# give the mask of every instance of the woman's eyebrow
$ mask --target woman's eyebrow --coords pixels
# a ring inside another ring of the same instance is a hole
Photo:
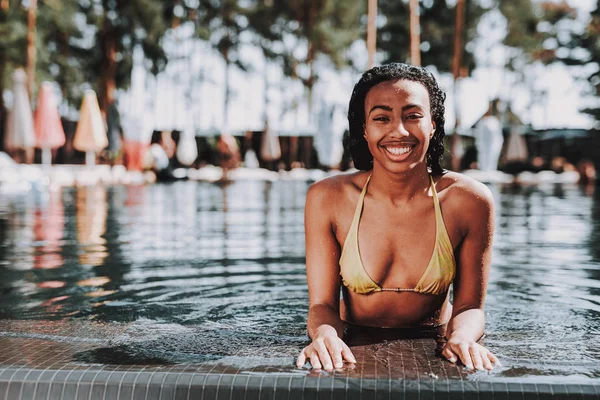
[[[389,112],[393,111],[392,107],[391,107],[384,105],[374,105],[369,112],[369,114],[375,110],[376,109],[382,109]]]
[[[423,107],[417,104],[409,104],[407,105],[402,107],[402,110],[405,111],[412,108],[417,108],[422,111],[424,111]]]

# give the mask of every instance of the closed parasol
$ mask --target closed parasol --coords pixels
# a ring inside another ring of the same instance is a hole
[[[13,103],[12,107],[9,111],[7,118],[6,132],[4,145],[7,150],[30,149],[35,146],[35,140],[33,116],[26,86],[27,75],[22,69],[17,69],[13,76],[14,81],[13,90]]]
[[[37,108],[35,112],[34,124],[36,140],[36,147],[42,149],[42,164],[48,165],[51,164],[51,149],[59,148],[65,144],[65,134],[52,89],[52,84],[48,82],[44,82],[41,87],[38,97]]]
[[[95,164],[95,154],[108,146],[108,140],[105,125],[100,110],[96,95],[93,90],[86,91],[81,107],[79,119],[76,130],[73,144],[75,148],[80,151],[86,152],[86,164],[91,165]]]

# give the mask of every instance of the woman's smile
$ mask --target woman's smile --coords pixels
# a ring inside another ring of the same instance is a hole
[[[386,144],[388,145],[381,146],[385,151],[388,157],[393,161],[398,162],[406,160],[410,155],[411,151],[417,146],[414,144]]]

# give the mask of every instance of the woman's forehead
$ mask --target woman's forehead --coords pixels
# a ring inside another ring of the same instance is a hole
[[[369,90],[365,99],[365,107],[381,102],[390,103],[403,103],[418,104],[429,111],[429,95],[427,90],[423,84],[419,82],[402,79],[394,81],[385,81],[376,85]]]

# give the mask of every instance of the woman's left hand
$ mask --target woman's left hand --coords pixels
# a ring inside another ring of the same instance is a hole
[[[466,368],[471,369],[484,370],[482,369],[492,370],[496,366],[500,366],[501,365],[497,357],[491,352],[483,346],[476,342],[471,340],[466,340],[459,337],[450,337],[442,349],[442,355],[447,358],[450,362],[455,363],[459,360],[464,364]]]

